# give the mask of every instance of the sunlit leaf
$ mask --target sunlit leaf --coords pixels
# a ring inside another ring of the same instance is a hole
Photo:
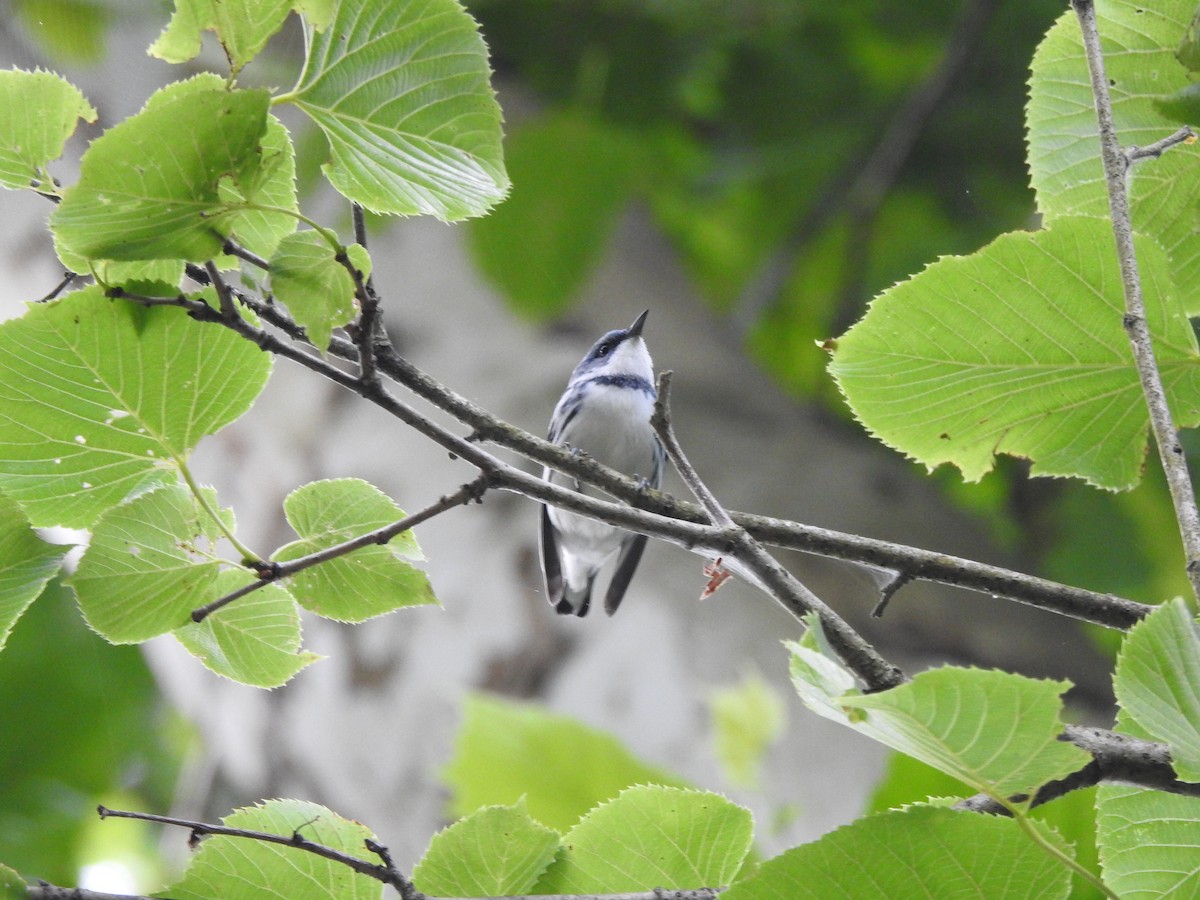
[[[1038,898],[1066,898],[1070,890],[1070,871],[1036,844],[1010,819],[929,806],[919,806],[872,815],[760,864],[758,872],[721,895],[729,900],[791,900],[876,897],[923,897],[951,900],[986,897],[992,900]],[[1033,823],[1053,843],[1062,844],[1047,826]]]
[[[944,257],[918,275],[880,294],[860,322],[837,341],[830,369],[859,419],[881,440],[930,467],[950,461],[972,482],[990,471],[999,452],[1031,459],[1033,474],[1075,476],[1109,489],[1131,488],[1139,479],[1146,452],[1148,415],[1122,320],[1125,309],[1110,227],[1100,219],[1061,218],[1046,232],[1005,234],[970,257]],[[1191,326],[1171,286],[1163,253],[1151,240],[1137,240],[1147,314],[1161,373],[1179,425],[1200,423],[1200,358]]]
[[[321,615],[338,621],[357,622],[407,606],[437,603],[425,574],[409,562],[423,558],[414,536],[406,531],[384,546],[370,545],[302,571],[288,578],[289,591],[301,605]],[[273,558],[283,563],[340,544],[403,518],[405,513],[383,493],[363,480],[346,478],[312,482],[292,492],[283,503],[286,517],[301,539],[279,549]]]
[[[751,812],[714,793],[654,785],[642,785],[628,788],[588,813],[563,839],[564,850],[537,886],[536,893],[609,893],[640,890],[647,885],[672,889],[721,887],[731,883],[749,852],[754,831]]]
[[[1122,898],[1197,897],[1200,893],[1200,798],[1183,796],[1117,784],[1102,784],[1097,791],[1097,838],[1105,882]]]
[[[998,671],[944,667],[920,673],[909,682],[887,691],[863,694],[848,681],[849,672],[819,649],[812,628],[800,643],[790,643],[792,680],[805,704],[820,715],[842,723],[894,749],[913,756],[970,786],[1000,799],[1028,791],[1080,768],[1091,758],[1076,746],[1057,740],[1063,729],[1061,696],[1068,683],[1033,679]]]
[[[163,895],[179,900],[262,900],[263,896],[292,900],[380,900],[381,883],[344,865],[297,848],[237,837],[213,836],[204,838],[182,879],[162,891]],[[273,833],[289,838],[294,833],[347,855],[362,858],[366,855],[364,842],[375,837],[366,826],[343,818],[327,808],[311,802],[292,800],[272,800],[254,807],[241,809],[221,820],[224,825],[234,828]]]
[[[413,870],[413,881],[421,891],[436,896],[485,897],[529,894],[559,850],[561,839],[559,833],[531,819],[521,802],[513,806],[492,806],[483,808],[462,819],[435,835],[421,860]]]
[[[274,688],[284,684],[303,668],[320,659],[319,655],[301,650],[301,624],[298,610],[294,600],[281,585],[270,584],[225,606],[196,623],[190,623],[173,632],[183,646],[213,672],[238,682],[264,688]],[[254,576],[245,572],[230,570],[221,572],[209,590],[213,600],[244,585]]]
[[[332,329],[349,323],[356,314],[354,281],[345,267],[336,260],[334,250],[318,231],[309,230],[292,234],[282,240],[270,262],[271,288],[275,298],[285,304],[297,323],[304,327],[313,344],[323,350],[329,346]]]
[[[246,412],[265,384],[270,371],[270,357],[227,329],[197,325],[182,309],[141,307],[105,299],[100,289],[91,286],[51,303],[32,305],[23,317],[0,324],[0,487],[21,504],[35,525],[90,526],[99,515],[135,491],[177,479],[174,460],[185,459],[202,437],[215,432]]]
[[[91,627],[114,644],[140,642],[188,624],[190,611],[213,599],[219,563],[211,553],[221,531],[183,485],[172,485],[148,492],[114,508],[97,520],[90,543],[75,574],[68,580],[77,593],[81,611]],[[215,492],[209,492],[210,505],[215,501]]]
[[[1034,55],[1027,113],[1029,168],[1039,207],[1050,225],[1057,217],[1083,214],[1104,217],[1109,213],[1098,139],[1096,114],[1077,16],[1068,9],[1048,32]],[[1173,133],[1179,125],[1157,107],[1157,100],[1188,85],[1188,74],[1174,54],[1194,11],[1194,0],[1162,0],[1153,4],[1115,0],[1097,5],[1096,10],[1118,139],[1124,145],[1146,146]],[[1160,158],[1135,165],[1130,176],[1130,203],[1135,230],[1155,239],[1168,253],[1176,285],[1191,285],[1200,280],[1200,242],[1195,240],[1195,211],[1200,201],[1200,146],[1179,146]],[[1182,298],[1191,315],[1200,310],[1200,304],[1190,291]],[[1110,241],[1103,246],[1110,254],[1114,252]]]
[[[334,188],[371,211],[396,214],[429,214],[448,221],[481,214],[503,198],[508,188],[501,148],[500,111],[491,88],[487,52],[474,21],[455,0],[340,0],[329,28],[319,35],[309,31],[306,63],[291,99],[322,127],[333,155],[325,171]]]
[[[1114,688],[1124,716],[1131,717],[1144,732],[1170,746],[1172,763],[1179,778],[1200,783],[1200,636],[1194,619],[1184,600],[1176,599],[1165,603],[1131,630],[1122,645],[1114,678]]]
[[[9,70],[0,72],[0,186],[18,189],[50,185],[45,168],[48,163],[61,157],[66,140],[74,133],[79,118],[89,122],[95,121],[97,113],[77,88],[56,74],[41,71],[35,72]]]
[[[261,163],[259,148],[266,126],[269,95],[266,91],[183,90],[152,98],[141,112],[117,125],[93,142],[82,158],[79,182],[64,192],[63,200],[50,221],[58,243],[87,259],[184,259],[198,261],[208,260],[220,251],[229,227],[220,214],[226,212],[219,186],[224,178],[243,186],[254,178]]]
[[[267,42],[280,28],[293,6],[293,0],[240,0],[233,2],[218,0],[175,0],[175,10],[166,28],[148,51],[152,55],[173,63],[184,63],[200,52],[202,31],[209,29],[215,32],[235,73],[260,52]]]

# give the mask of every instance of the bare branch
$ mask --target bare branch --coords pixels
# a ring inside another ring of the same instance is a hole
[[[1066,585],[1000,567],[942,553],[766,516],[730,511],[734,522],[764,544],[885,568],[906,574],[911,579],[947,584],[1005,598],[1111,628],[1127,629],[1150,613],[1154,607],[1119,597]],[[645,511],[609,505],[610,510],[620,509],[634,517],[615,521],[598,510],[577,505],[566,495],[547,502],[588,515],[603,515],[606,521],[684,545],[699,540],[696,532],[681,528],[671,536],[649,529],[652,515],[660,525],[667,519],[680,523],[706,524],[709,520],[700,506],[645,487],[634,479],[505,422],[445,386],[387,347],[378,349],[380,371],[471,429],[476,443],[488,442],[511,450],[544,465],[548,465]],[[212,315],[206,320],[229,325],[263,348],[292,359],[357,392],[354,378],[269,334],[248,327],[245,322],[225,323]],[[309,345],[302,329],[278,307],[234,291],[235,295],[266,322],[284,332],[292,340]],[[440,428],[417,429],[452,453],[463,456],[464,439]],[[330,354],[356,363],[359,359],[358,347],[352,342],[335,336],[329,348]],[[399,417],[405,422],[430,421],[409,410]]]
[[[235,308],[232,294],[227,284],[219,272],[214,262],[210,261],[205,264],[205,270],[212,285],[216,291],[220,305],[222,316],[227,319],[239,318]]]
[[[735,550],[723,555],[726,566],[746,569],[753,582],[799,620],[813,612],[819,617],[831,644],[839,656],[871,691],[885,690],[903,683],[905,677],[899,668],[889,663],[847,623],[767,552],[746,530],[736,524],[692,467],[674,433],[669,412],[671,375],[670,371],[659,374],[658,391],[651,423],[667,454],[685,482],[701,502],[714,525],[731,532],[736,542]]]
[[[340,557],[367,546],[386,544],[400,534],[448,510],[472,501],[480,502],[489,485],[489,476],[483,475],[420,511],[389,524],[339,544],[283,563],[275,562],[257,566],[259,579],[241,587],[204,606],[191,611],[192,622],[200,622],[226,605],[271,583],[317,565]]]
[[[242,838],[297,848],[348,867],[354,871],[385,883],[390,883],[387,867],[357,858],[331,847],[311,841],[301,835],[299,828],[290,835],[285,836],[271,833],[243,829],[139,812],[114,810],[98,805],[97,811],[101,819],[114,818],[126,818],[176,826],[189,829],[194,836],[218,835]]]
[[[1041,786],[1034,795],[1031,805],[1038,806],[1077,790],[1088,788],[1103,782],[1123,783],[1183,795],[1200,797],[1200,784],[1179,781],[1172,766],[1169,747],[1165,744],[1145,740],[1099,728],[1068,725],[1059,740],[1072,742],[1092,755],[1092,761],[1075,773]],[[1010,815],[1005,807],[987,794],[979,794],[958,803],[956,808],[999,815]],[[1027,802],[1028,796],[1009,798],[1016,803]]]
[[[436,898],[425,895],[397,870],[386,847],[371,839],[366,840],[364,848],[380,857],[382,864],[376,864],[302,837],[303,824],[290,835],[281,835],[140,812],[111,810],[99,805],[97,810],[101,818],[125,818],[151,822],[189,829],[193,836],[217,835],[257,841],[296,848],[335,862],[396,889],[403,900],[475,900],[475,898]],[[514,895],[488,898],[485,900],[716,900],[721,890],[709,888],[678,890],[656,888],[649,891],[605,894]],[[43,884],[30,889],[29,897],[39,900],[141,900],[123,895],[104,894],[55,887]]]
[[[1128,163],[1133,164],[1146,159],[1157,159],[1170,149],[1182,143],[1191,143],[1195,141],[1195,135],[1190,126],[1184,126],[1170,136],[1143,147],[1132,145],[1125,149],[1125,156]]]
[[[1125,303],[1124,326],[1132,346],[1135,363],[1149,412],[1151,424],[1173,502],[1187,561],[1187,570],[1195,599],[1200,599],[1200,517],[1187,464],[1157,365],[1147,322],[1134,243],[1125,175],[1130,162],[1120,146],[1116,132],[1093,0],[1071,0],[1082,32],[1097,115],[1100,144],[1114,237],[1121,271]]]
[[[345,251],[338,254],[338,260],[349,272],[356,286],[356,294],[360,307],[360,315],[356,324],[349,330],[358,348],[361,381],[368,384],[376,382],[378,377],[376,358],[376,346],[390,346],[379,312],[380,301],[374,285],[373,277],[369,276],[364,280],[363,273],[353,265]],[[366,250],[367,240],[365,213],[363,207],[357,203],[352,203],[352,211],[355,241]]]
[[[241,259],[262,270],[269,271],[269,264],[267,260],[237,243],[231,239],[226,239],[222,249],[223,252]]]

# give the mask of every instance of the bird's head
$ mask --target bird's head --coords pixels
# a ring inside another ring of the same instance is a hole
[[[644,310],[629,327],[608,332],[595,342],[573,372],[572,380],[602,376],[631,376],[653,384],[653,363],[641,333],[650,310]]]

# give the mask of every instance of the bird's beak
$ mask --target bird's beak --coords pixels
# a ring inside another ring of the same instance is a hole
[[[643,327],[648,315],[649,311],[648,309],[642,312],[634,321],[628,330],[629,336],[641,336]]]

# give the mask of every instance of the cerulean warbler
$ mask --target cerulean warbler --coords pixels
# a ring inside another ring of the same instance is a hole
[[[627,474],[641,476],[649,486],[660,487],[665,454],[650,424],[656,394],[653,382],[653,364],[641,334],[649,311],[645,310],[625,329],[613,330],[599,339],[576,367],[553,413],[548,440],[582,451],[602,463]],[[589,608],[593,583],[599,569],[619,550],[618,562],[605,595],[605,611],[611,616],[620,604],[641,557],[647,537],[545,505],[541,512],[541,555],[548,599],[559,614],[585,615]],[[542,476],[553,483],[593,496],[600,493],[575,479],[547,468]]]

